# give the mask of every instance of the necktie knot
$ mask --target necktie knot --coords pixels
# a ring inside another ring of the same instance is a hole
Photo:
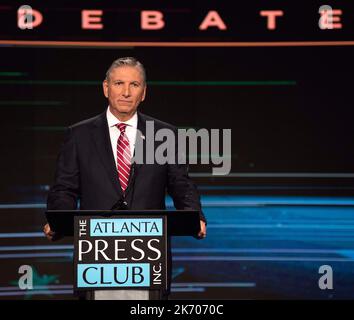
[[[126,127],[127,125],[124,123],[118,123],[117,126],[121,133],[125,133]]]

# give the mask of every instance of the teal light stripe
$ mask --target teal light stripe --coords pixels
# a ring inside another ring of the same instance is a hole
[[[28,85],[71,85],[69,86],[76,85],[102,85],[102,81],[81,81],[61,80],[0,80],[0,84],[12,84],[19,85],[23,84]]]
[[[61,106],[66,104],[66,102],[60,101],[28,101],[24,100],[22,101],[16,100],[6,101],[2,100],[4,101],[0,101],[0,106]]]
[[[15,77],[27,76],[28,74],[29,73],[19,72],[1,72],[0,70],[0,76]]]
[[[172,86],[275,86],[280,85],[291,86],[296,85],[296,81],[148,81],[149,85]]]
[[[148,81],[147,84],[153,86],[295,86],[297,81]],[[22,84],[31,85],[96,85],[101,85],[103,81],[82,81],[60,80],[0,80],[0,84],[14,84],[18,85]]]

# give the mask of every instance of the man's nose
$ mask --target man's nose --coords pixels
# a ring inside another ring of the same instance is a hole
[[[125,97],[129,97],[130,95],[130,90],[129,85],[128,85],[124,87],[123,92],[123,96]]]

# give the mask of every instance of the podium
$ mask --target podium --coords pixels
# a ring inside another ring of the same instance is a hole
[[[66,236],[74,236],[74,258],[73,262],[74,278],[74,291],[102,292],[102,290],[131,290],[168,291],[169,287],[171,270],[171,254],[169,238],[173,236],[197,236],[200,229],[199,211],[193,210],[178,210],[172,211],[160,210],[46,210],[47,220],[52,230]]]

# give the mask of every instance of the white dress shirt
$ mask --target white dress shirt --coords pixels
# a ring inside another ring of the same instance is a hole
[[[149,300],[149,291],[146,289],[128,290],[120,289],[115,290],[95,290],[93,298],[95,300]],[[117,168],[117,142],[120,135],[120,131],[116,125],[122,122],[113,115],[108,106],[106,113],[112,149],[115,161]],[[125,122],[126,126],[126,135],[129,141],[131,156],[135,155],[134,154],[135,143],[137,131],[137,124],[138,120],[137,113],[135,113],[132,118]]]
[[[113,115],[108,106],[106,116],[107,114],[107,119],[112,149],[115,161],[117,168],[117,142],[120,135],[120,131],[116,125],[120,123],[126,123],[126,135],[129,141],[130,149],[131,156],[133,157],[134,153],[135,145],[137,130],[137,124],[138,120],[137,113],[134,114],[132,118],[127,121],[123,122],[118,119]]]

